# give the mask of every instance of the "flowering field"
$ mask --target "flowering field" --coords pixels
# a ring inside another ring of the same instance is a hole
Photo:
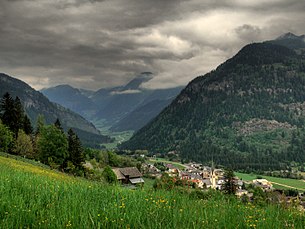
[[[131,190],[116,186],[110,186],[100,183],[86,181],[23,162],[0,156],[0,228],[285,228],[305,228],[305,214],[293,208],[285,209],[274,205],[258,206],[248,203],[242,203],[234,197],[229,197],[217,192],[210,192],[201,196],[183,193],[176,191]]]

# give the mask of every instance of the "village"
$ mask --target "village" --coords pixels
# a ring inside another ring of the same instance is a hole
[[[147,177],[154,179],[160,179],[164,173],[165,174],[177,181],[183,181],[191,188],[195,188],[202,191],[209,190],[223,190],[225,181],[225,170],[212,166],[207,166],[197,163],[192,162],[184,165],[183,169],[171,163],[159,162],[154,162],[147,160],[141,167],[141,172],[137,167],[117,168],[112,169],[116,176],[118,181],[124,185],[131,186],[143,186]],[[236,189],[235,196],[246,199],[250,201],[253,200],[253,192],[249,191],[247,187],[252,186],[250,187],[258,188],[265,193],[273,193],[276,198],[280,202],[284,202],[288,204],[296,203],[304,212],[305,206],[305,200],[304,193],[299,193],[296,195],[291,196],[287,195],[283,198],[283,192],[274,188],[271,182],[262,178],[258,178],[251,181],[244,181],[235,175],[233,179]]]

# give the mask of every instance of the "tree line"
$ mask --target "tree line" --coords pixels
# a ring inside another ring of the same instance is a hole
[[[54,124],[48,125],[45,124],[43,116],[38,117],[35,131],[30,121],[30,120],[26,114],[19,98],[12,98],[9,93],[5,93],[0,102],[0,151],[25,157],[31,159],[39,160],[41,162],[48,165],[52,168],[59,169],[63,171],[79,175],[84,172],[82,164],[85,162],[84,155],[84,150],[80,140],[76,133],[71,128],[65,133],[58,118]]]

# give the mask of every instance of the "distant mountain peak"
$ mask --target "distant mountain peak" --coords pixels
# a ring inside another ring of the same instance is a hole
[[[277,38],[276,39],[276,40],[280,40],[293,39],[304,39],[305,37],[305,35],[302,35],[298,36],[293,33],[289,32],[287,33],[286,33],[282,35]]]
[[[272,43],[278,45],[284,46],[295,51],[296,53],[300,55],[304,55],[305,45],[305,35],[301,35],[299,36],[294,34],[294,33],[289,32],[280,36],[274,40],[267,41],[264,43]]]
[[[298,37],[299,36],[297,36],[294,34],[290,32],[289,32],[287,33],[286,33],[282,35],[277,38],[276,39],[276,40],[289,39],[294,39]]]
[[[149,72],[142,72],[137,76],[126,84],[123,88],[123,92],[125,90],[136,90],[140,89],[140,86],[144,83],[145,83],[149,81],[153,78],[153,73]]]

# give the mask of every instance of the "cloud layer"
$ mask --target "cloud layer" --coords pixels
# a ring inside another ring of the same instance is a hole
[[[244,45],[251,42],[272,39],[286,32],[305,34],[305,2],[297,0],[222,0],[216,1],[198,0],[54,0],[0,0],[0,72],[4,72],[21,79],[38,89],[61,84],[69,84],[76,87],[91,89],[120,85],[125,83],[135,76],[144,71],[152,71],[155,75],[154,79],[142,85],[149,88],[161,88],[185,85],[192,79],[211,70],[226,59],[230,57]]]

